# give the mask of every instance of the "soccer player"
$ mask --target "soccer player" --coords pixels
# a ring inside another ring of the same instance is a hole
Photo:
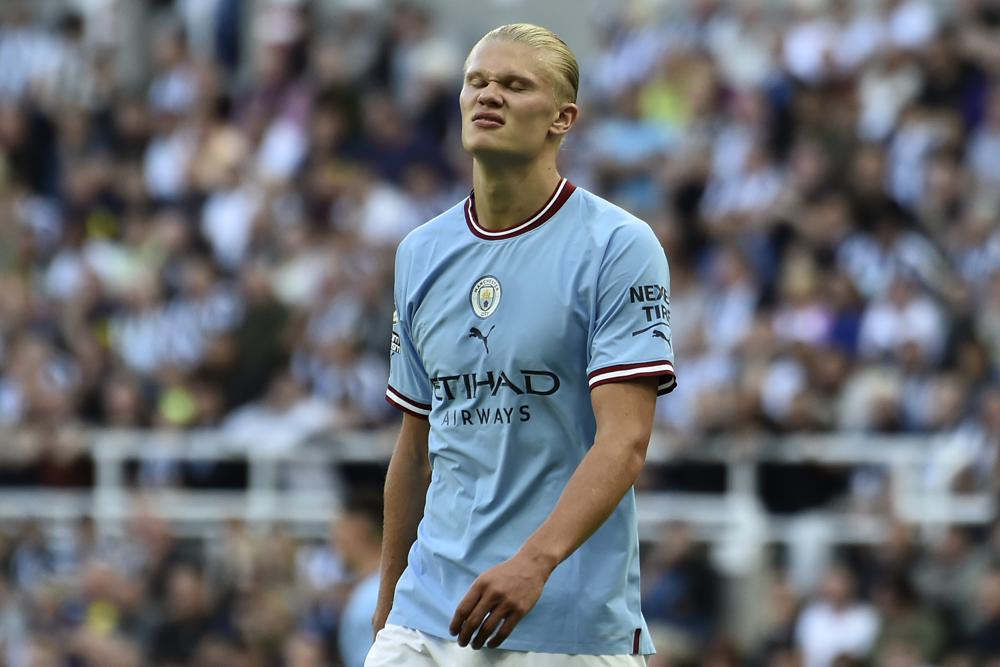
[[[373,623],[378,634],[365,666],[568,665],[644,665],[653,648],[640,608],[638,538],[633,485],[643,465],[657,396],[674,388],[666,256],[646,223],[559,176],[555,162],[561,143],[577,119],[578,65],[567,45],[549,30],[526,23],[498,27],[483,37],[468,55],[460,100],[463,146],[473,157],[473,191],[468,198],[409,234],[397,249],[388,400],[406,413],[385,484],[385,519],[379,600]]]
[[[370,622],[377,605],[383,512],[381,498],[370,498],[364,495],[351,495],[347,499],[333,532],[333,540],[336,548],[357,578],[357,582],[347,599],[338,622],[338,646],[344,667],[362,667],[371,645]]]

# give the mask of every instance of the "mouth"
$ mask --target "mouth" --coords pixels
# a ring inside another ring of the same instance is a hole
[[[478,127],[487,128],[495,128],[503,126],[505,123],[504,119],[499,114],[487,112],[481,112],[474,115],[471,122]]]

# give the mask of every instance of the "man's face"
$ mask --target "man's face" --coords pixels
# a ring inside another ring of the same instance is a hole
[[[554,123],[560,115],[560,106],[556,86],[540,51],[527,45],[504,41],[491,40],[477,44],[469,58],[460,99],[462,118],[462,140],[465,150],[478,158],[524,161],[534,159],[542,152]]]
[[[333,534],[334,548],[341,554],[348,566],[355,568],[363,566],[365,557],[375,545],[378,539],[373,536],[373,529],[369,521],[363,515],[347,512],[337,522],[334,527]]]

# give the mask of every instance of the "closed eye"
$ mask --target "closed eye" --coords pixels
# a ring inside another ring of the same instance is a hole
[[[490,80],[495,80],[505,88],[513,92],[523,92],[533,88],[534,84],[531,80],[515,75],[500,75]],[[488,79],[478,72],[471,72],[467,74],[465,81],[467,85],[474,88],[481,88],[488,85]]]
[[[512,77],[507,79],[506,84],[507,88],[515,92],[527,91],[533,87],[531,82],[525,79],[518,77]]]

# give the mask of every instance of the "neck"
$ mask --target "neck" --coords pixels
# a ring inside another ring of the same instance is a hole
[[[534,162],[521,166],[504,165],[500,167],[491,167],[475,159],[473,170],[473,181],[477,221],[487,231],[501,231],[515,226],[533,214],[546,203],[561,179],[554,162],[548,163]]]

